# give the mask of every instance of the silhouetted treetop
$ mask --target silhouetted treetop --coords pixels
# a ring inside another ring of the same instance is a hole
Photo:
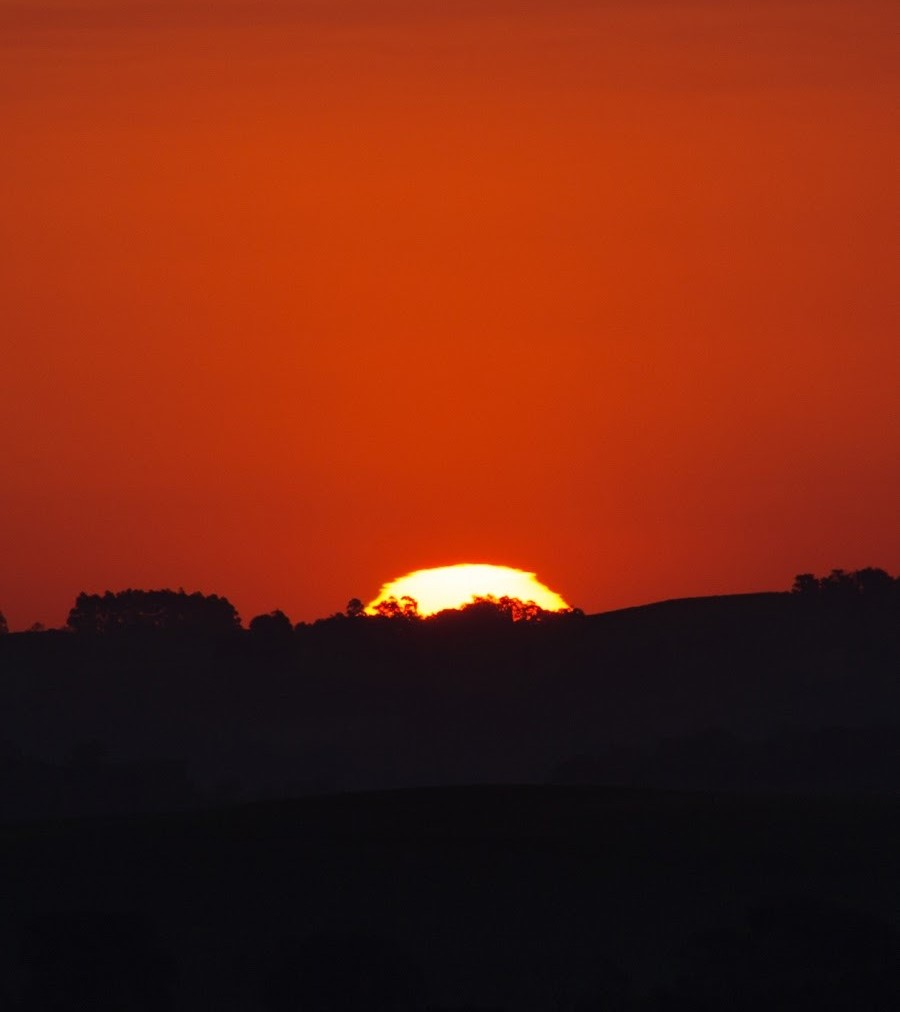
[[[484,612],[492,608],[497,614],[511,621],[539,621],[549,613],[530,600],[526,601],[516,598],[505,596],[498,598],[490,596],[475,598],[472,603],[465,606],[464,611],[474,610]]]
[[[849,572],[842,569],[833,569],[829,575],[819,578],[810,572],[796,575],[791,593],[805,597],[836,601],[846,601],[855,599],[878,600],[884,601],[900,599],[900,577],[894,578],[883,569],[871,567]]]
[[[417,601],[409,596],[403,596],[399,600],[395,597],[389,597],[374,607],[378,617],[394,619],[416,620],[420,618]]]
[[[186,632],[219,635],[240,630],[240,618],[234,606],[224,597],[168,590],[153,590],[149,591],[128,589],[117,593],[108,591],[101,595],[80,594],[68,616],[67,627],[78,633],[102,635],[135,631]]]
[[[475,596],[467,603],[425,616],[420,615],[417,601],[410,596],[387,598],[375,607],[377,617],[392,619],[413,620],[423,619],[426,624],[445,624],[449,621],[460,622],[465,625],[502,624],[514,622],[538,622],[561,616],[582,615],[580,609],[571,609],[561,612],[547,611],[532,601],[506,596],[499,597],[489,596]],[[351,600],[347,614],[365,614],[361,611],[351,612]]]
[[[0,612],[0,635],[4,634],[8,632],[8,625],[6,620],[2,612]]]
[[[293,625],[289,617],[278,608],[270,613],[257,615],[249,622],[249,631],[255,637],[270,639],[289,637],[293,632]]]
[[[362,601],[358,598],[354,597],[348,601],[346,609],[346,616],[350,618],[359,618],[365,616],[365,607]]]
[[[580,616],[584,614],[578,609],[571,609],[559,612],[543,609],[533,601],[508,596],[496,597],[488,595],[474,598],[459,609],[448,610],[432,616],[433,620],[446,622],[448,618],[458,615],[463,624],[493,625],[513,623],[539,623],[570,616]]]

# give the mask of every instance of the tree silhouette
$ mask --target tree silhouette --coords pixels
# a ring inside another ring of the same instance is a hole
[[[492,607],[502,616],[512,621],[540,621],[547,613],[532,600],[524,601],[518,598],[503,596],[499,598],[488,596],[475,598],[473,602],[464,609]]]
[[[6,620],[2,612],[0,612],[0,635],[8,633],[8,625]]]
[[[379,617],[393,619],[416,620],[420,618],[417,600],[405,594],[399,600],[395,597],[390,597],[375,606],[375,611]]]
[[[833,569],[826,577],[817,578],[813,573],[801,573],[796,576],[792,588],[792,593],[807,598],[815,598],[837,602],[847,602],[859,599],[870,601],[889,601],[900,596],[900,578],[894,578],[884,570],[876,567],[867,567],[862,569],[849,572],[839,568]]]
[[[249,631],[254,637],[269,640],[282,640],[290,637],[293,632],[293,626],[288,616],[280,610],[277,609],[270,613],[257,615],[249,622]]]
[[[365,607],[362,601],[358,598],[353,597],[348,601],[346,609],[346,616],[350,618],[358,618],[364,616],[365,612]]]
[[[78,633],[101,635],[136,631],[185,632],[219,635],[237,631],[240,627],[240,619],[235,608],[226,598],[215,595],[206,596],[199,593],[188,594],[182,590],[154,590],[148,591],[128,589],[117,593],[108,591],[101,595],[80,594],[69,614],[67,622],[68,628]]]
[[[792,593],[809,597],[818,595],[819,590],[819,582],[813,573],[802,573],[796,575],[792,588]]]
[[[820,581],[820,591],[827,599],[849,601],[856,597],[859,589],[853,574],[849,573],[842,569],[833,569],[829,575]]]
[[[870,599],[882,599],[894,595],[900,587],[900,580],[895,580],[884,569],[868,567],[853,573],[860,594]]]
[[[531,623],[540,621],[553,614],[542,609],[534,601],[525,601],[511,597],[477,596],[459,608],[447,609],[426,620],[441,626],[449,625],[457,626],[461,629],[488,629],[520,622]]]

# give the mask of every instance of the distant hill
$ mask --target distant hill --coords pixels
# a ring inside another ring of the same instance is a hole
[[[783,609],[786,601],[793,598],[789,592],[770,591],[764,592],[698,596],[668,599],[590,615],[593,620],[616,621],[631,616],[638,618],[654,615],[666,614],[667,618],[683,618],[693,622],[702,611],[708,618],[717,618],[737,613],[744,617],[751,613],[751,609],[759,609],[758,614],[773,614]]]
[[[773,593],[675,600],[596,615],[565,615],[536,622],[514,622],[487,607],[427,621],[339,616],[294,630],[285,621],[215,635],[139,628],[108,635],[52,632],[0,635],[0,813],[8,819],[96,812],[172,810],[217,802],[285,797],[332,791],[475,783],[582,782],[639,787],[807,792],[896,792],[900,787],[900,632],[896,597],[853,596],[825,581],[827,593]]]

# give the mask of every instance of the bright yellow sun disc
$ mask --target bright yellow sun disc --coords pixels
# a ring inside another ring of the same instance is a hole
[[[367,605],[366,612],[374,615],[379,604],[392,598],[411,597],[417,602],[419,615],[428,616],[447,609],[457,609],[471,603],[474,598],[492,597],[497,598],[507,597],[533,602],[541,608],[550,611],[566,610],[570,607],[563,598],[539,581],[535,574],[509,567],[486,564],[458,564],[411,572],[384,585],[376,598]]]

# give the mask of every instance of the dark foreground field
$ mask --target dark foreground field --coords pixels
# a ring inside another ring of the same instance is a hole
[[[898,868],[900,808],[893,797],[805,799],[559,787],[505,786],[351,794],[173,815],[36,823],[0,829],[4,1009],[346,1010],[495,1008],[508,1010],[815,1009],[889,1010],[897,1006]]]

